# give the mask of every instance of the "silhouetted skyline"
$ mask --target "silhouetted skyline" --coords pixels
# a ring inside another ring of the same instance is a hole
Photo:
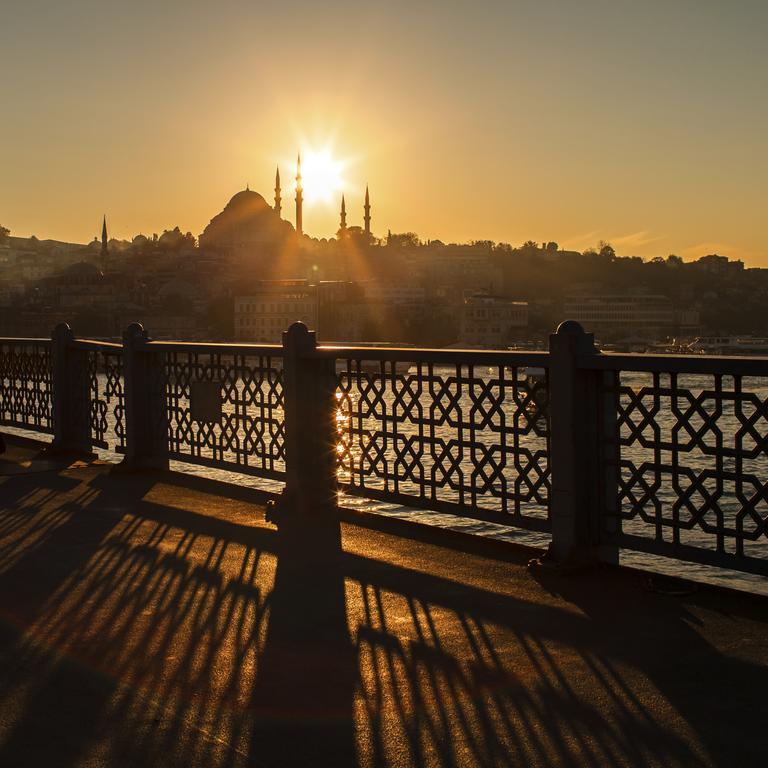
[[[6,6],[0,36],[0,73],[5,105],[0,140],[6,149],[0,203],[2,222],[17,234],[86,242],[94,236],[93,221],[107,210],[116,237],[180,226],[199,233],[218,204],[247,183],[267,195],[277,162],[288,171],[297,154],[328,149],[344,165],[343,186],[331,200],[305,204],[303,229],[321,237],[336,232],[341,193],[350,207],[368,182],[375,191],[377,223],[445,241],[554,239],[566,248],[582,249],[603,238],[623,252],[647,256],[675,253],[687,259],[718,251],[759,266],[768,263],[762,243],[768,157],[765,151],[768,8],[761,2],[740,2],[736,8],[713,2],[489,2],[478,8],[463,2],[390,3],[378,8],[343,2],[274,4],[236,2],[106,5],[77,0],[64,5],[40,0]]]

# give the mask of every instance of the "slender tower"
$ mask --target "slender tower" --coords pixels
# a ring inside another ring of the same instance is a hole
[[[101,240],[101,249],[100,253],[102,264],[105,266],[108,255],[108,238],[107,231],[106,218],[104,214],[103,221]]]
[[[346,218],[345,198],[343,194],[342,197],[340,215],[340,234],[345,234],[347,227]]]
[[[365,200],[364,209],[364,230],[366,235],[370,236],[371,232],[370,225],[371,221],[370,210],[371,209],[369,197],[369,193],[368,186],[366,186]]]
[[[281,215],[281,189],[280,182],[279,165],[276,170],[275,185],[274,212],[280,217]]]
[[[303,235],[302,218],[302,204],[303,204],[301,171],[300,154],[299,152],[297,160],[296,191],[296,196],[295,200],[296,206],[296,231],[299,235]]]

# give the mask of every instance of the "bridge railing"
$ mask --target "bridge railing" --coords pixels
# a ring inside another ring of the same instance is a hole
[[[596,536],[601,545],[662,555],[704,564],[768,575],[768,359],[729,357],[631,355],[604,354],[581,357],[577,365],[599,377],[600,395],[607,406],[600,415],[603,437],[599,474],[607,480],[601,501]]]
[[[283,347],[278,345],[199,344],[147,341],[136,345],[134,354],[146,357],[152,376],[148,389],[149,398],[154,404],[154,430],[167,438],[162,458],[280,480],[285,479],[285,427],[284,416]]]
[[[44,434],[53,434],[53,387],[51,353],[51,339],[2,338],[0,342],[0,424]]]
[[[153,341],[137,323],[126,330],[122,345],[75,339],[67,326],[57,328],[52,339],[0,339],[0,420],[6,425],[54,435],[53,448],[76,450],[113,449],[132,467],[167,467],[172,460],[285,482],[281,514],[317,514],[336,504],[338,492],[550,534],[553,560],[575,563],[617,559],[620,551],[635,551],[768,575],[768,359],[602,354],[577,323],[565,322],[550,338],[549,352],[537,353],[318,346],[314,334],[298,323],[285,332],[282,345],[208,344]]]
[[[529,353],[321,347],[317,352],[335,360],[337,378],[339,481],[345,493],[541,531],[549,531],[548,513],[550,494],[548,384],[548,353]]]

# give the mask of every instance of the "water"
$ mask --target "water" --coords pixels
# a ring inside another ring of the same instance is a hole
[[[651,374],[622,373],[620,437],[632,443],[622,447],[620,477],[625,490],[621,511],[628,515],[631,497],[642,512],[623,522],[623,531],[652,538],[658,516],[671,521],[675,502],[682,499],[677,516],[681,543],[714,550],[717,532],[734,531],[737,514],[745,505],[753,511],[745,519],[749,526],[768,516],[768,458],[764,444],[768,439],[768,382],[764,378],[735,381],[730,377],[680,376],[675,383],[667,374],[655,379]],[[547,547],[549,536],[509,526],[342,494],[341,505],[366,512],[415,521],[540,548]],[[545,424],[529,422],[520,407],[521,390],[508,389],[500,402],[504,418],[493,417],[474,437],[483,459],[485,447],[498,443],[500,433],[508,445],[514,438],[516,452],[539,456],[546,450]],[[768,578],[624,550],[618,561],[630,566],[768,595]],[[274,492],[282,490],[282,483],[226,470],[173,461],[170,469]],[[467,422],[469,409],[483,399],[481,393],[469,398],[465,392],[457,402],[463,411],[433,429],[432,437],[449,442]],[[424,429],[417,424],[430,414],[425,406],[412,412],[413,418],[397,422],[398,439],[426,438]],[[393,413],[394,395],[382,389],[376,413],[357,420],[357,427],[380,429],[379,415]],[[502,510],[501,478],[490,479],[478,505],[493,510]],[[532,498],[519,504],[521,513],[534,518],[546,514],[539,493],[528,493]],[[354,391],[352,401],[340,408],[339,427],[348,431],[350,410],[360,416],[365,412]],[[745,553],[753,557],[768,558],[768,542],[764,530],[755,542],[745,541]],[[429,482],[437,462],[427,453],[419,459],[420,480]],[[455,482],[436,490],[440,499],[456,502],[459,493]],[[508,489],[518,473],[511,455],[503,473]],[[461,464],[465,480],[473,468],[472,451],[465,451]],[[432,372],[443,384],[456,374],[455,366]],[[414,493],[419,485],[405,478],[401,490]],[[360,460],[357,435],[351,446],[351,459]],[[110,450],[101,450],[100,457],[114,461],[121,457]],[[735,537],[725,535],[726,551],[735,551]],[[415,404],[401,398],[398,403],[399,414]],[[527,459],[524,467],[534,479],[540,474]],[[500,374],[497,370],[478,377],[485,382]],[[425,403],[433,401],[435,392],[423,391]],[[381,481],[369,476],[367,484],[381,487]],[[664,527],[665,540],[671,540],[671,528]],[[527,409],[535,421],[535,408]]]

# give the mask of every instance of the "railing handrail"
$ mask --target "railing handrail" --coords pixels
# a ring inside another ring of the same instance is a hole
[[[579,355],[575,358],[577,367],[584,370],[626,371],[637,372],[693,374],[741,375],[752,376],[768,376],[768,357],[763,358],[742,356],[680,355],[671,354],[665,355],[651,355],[639,353],[602,353]]]
[[[69,347],[74,349],[95,350],[109,350],[118,353],[122,353],[123,349],[123,345],[120,343],[94,340],[90,339],[74,339],[68,342]]]
[[[0,337],[0,344],[47,344],[51,345],[51,337]]]
[[[259,355],[277,357],[282,357],[283,351],[283,344],[249,344],[221,342],[175,341],[159,341],[149,340],[136,344],[140,349],[155,350],[159,352],[192,352],[217,353],[229,355]]]
[[[258,355],[278,357],[283,356],[283,345],[275,345],[239,343],[213,342],[195,342],[149,340],[137,343],[137,347],[147,350],[155,350],[163,352],[171,352],[175,351],[231,354],[236,355]]]
[[[534,365],[547,368],[549,360],[549,353],[542,351],[521,352],[509,350],[482,350],[387,347],[338,346],[318,346],[311,354],[311,357],[362,360],[370,361],[374,360],[400,362],[450,364],[493,365],[510,365],[517,366]]]

